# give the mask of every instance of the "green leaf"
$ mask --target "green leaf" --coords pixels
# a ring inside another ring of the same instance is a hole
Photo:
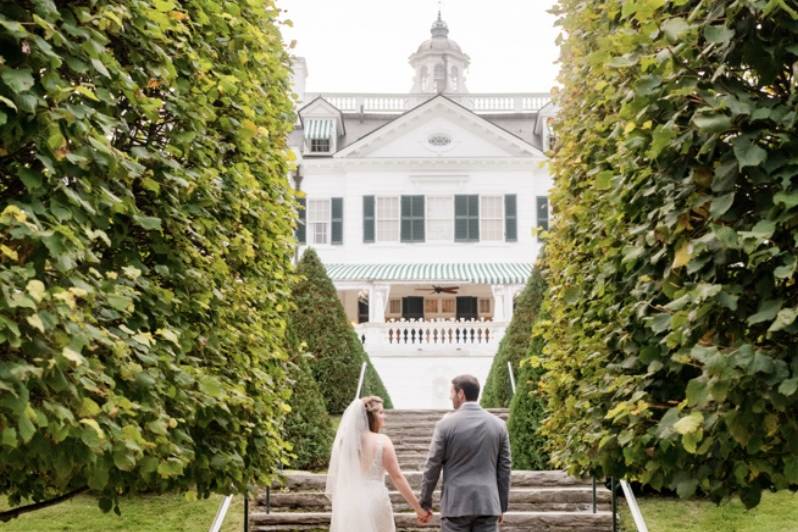
[[[19,435],[23,443],[28,443],[32,438],[36,431],[36,429],[28,415],[27,412],[23,412],[18,419],[18,425]]]
[[[161,219],[156,217],[140,216],[133,216],[134,222],[141,227],[147,230],[161,230]]]
[[[224,389],[219,380],[211,376],[205,376],[199,379],[199,388],[202,393],[214,398],[221,398],[224,394]]]
[[[780,331],[788,327],[794,323],[798,317],[798,309],[794,308],[783,308],[778,313],[775,319],[769,328],[767,332],[775,332]]]
[[[705,403],[709,395],[709,389],[706,382],[697,378],[689,381],[686,388],[686,396],[689,406],[693,407]]]
[[[704,418],[702,412],[695,411],[686,416],[681,418],[674,424],[673,429],[678,433],[683,435],[691,433],[699,429],[703,424]]]
[[[14,69],[3,65],[2,72],[0,74],[0,78],[14,93],[22,93],[32,88],[35,82],[30,68]]]
[[[11,427],[6,427],[2,432],[0,438],[0,445],[12,448],[17,448],[18,444],[17,432],[15,428]]]
[[[45,285],[40,281],[35,279],[28,282],[26,286],[26,290],[37,303],[42,301],[46,292]]]
[[[62,351],[62,356],[69,361],[77,365],[81,365],[85,360],[83,356],[77,351],[76,351],[70,347],[64,347]]]
[[[685,499],[692,497],[695,493],[698,486],[698,480],[693,478],[686,478],[681,480],[676,483],[676,489],[677,493],[680,498]]]
[[[132,304],[132,299],[126,296],[117,294],[109,294],[107,297],[108,303],[115,309],[120,311],[124,311],[128,309]]]
[[[750,316],[747,321],[749,325],[753,325],[759,323],[773,320],[781,309],[783,304],[783,300],[779,299],[777,300],[766,300],[761,302],[756,313]]]
[[[691,27],[684,18],[676,17],[667,20],[662,25],[662,29],[668,39],[672,43],[676,43],[689,31]]]
[[[717,133],[729,130],[732,126],[732,119],[730,116],[723,114],[712,114],[708,115],[695,115],[692,122],[700,129],[708,133]]]
[[[740,169],[753,166],[759,166],[767,160],[767,152],[762,148],[756,144],[752,135],[742,135],[733,142],[733,150],[738,162]]]
[[[798,206],[798,191],[794,191],[792,192],[780,192],[775,194],[773,198],[774,204],[778,204],[785,205],[786,209],[791,209]]]
[[[778,389],[778,392],[788,397],[793,395],[798,389],[798,377],[794,377],[794,378],[783,380]]]
[[[734,201],[735,193],[733,192],[721,196],[715,197],[711,203],[710,214],[713,218],[719,218],[725,214],[731,207]]]
[[[707,41],[713,44],[727,44],[735,34],[734,30],[722,25],[712,25],[704,27],[704,36]]]

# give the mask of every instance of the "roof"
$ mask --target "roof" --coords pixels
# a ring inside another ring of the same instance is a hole
[[[525,284],[533,268],[533,263],[420,263],[418,264],[329,264],[325,265],[329,277],[334,281],[372,281],[395,282],[456,282],[486,284]]]
[[[405,121],[417,113],[422,112],[423,109],[436,103],[442,101],[465,114],[482,122],[505,138],[523,149],[542,155],[542,150],[527,140],[513,133],[482,116],[465,106],[443,94],[437,94],[393,119],[379,126],[358,139],[340,148],[333,157],[342,157],[348,155],[370,140],[372,136]]]

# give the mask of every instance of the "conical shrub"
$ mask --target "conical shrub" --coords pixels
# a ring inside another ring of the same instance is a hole
[[[361,364],[367,361],[368,367],[362,394],[383,397],[386,409],[392,407],[390,398],[379,376],[373,367],[361,343],[346,316],[333,284],[315,251],[308,248],[296,268],[301,280],[294,286],[293,295],[296,307],[292,312],[292,321],[299,339],[305,342],[308,350],[315,358],[311,365],[311,370],[323,396],[330,414],[341,414],[355,396]]]
[[[484,386],[481,402],[482,406],[488,408],[504,408],[508,407],[512,398],[512,392],[507,365],[509,361],[513,368],[518,368],[520,361],[526,357],[529,350],[532,333],[532,327],[537,315],[546,290],[545,281],[536,267],[531,274],[524,289],[517,300],[512,319],[500,344]]]

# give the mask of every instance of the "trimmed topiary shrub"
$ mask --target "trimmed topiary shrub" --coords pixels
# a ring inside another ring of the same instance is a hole
[[[242,492],[259,483],[268,483],[286,451],[282,436],[287,394],[284,337],[290,290],[294,200],[289,184],[286,139],[293,123],[286,55],[276,23],[279,13],[271,1],[141,1],[63,2],[19,0],[0,4],[0,304],[0,491],[14,506],[23,499],[42,500],[87,489],[98,496],[102,510],[113,508],[119,495],[134,492],[192,491],[198,494]]]
[[[508,407],[512,398],[511,384],[507,366],[508,361],[516,371],[521,361],[528,355],[532,334],[532,326],[536,319],[546,289],[544,280],[536,268],[532,272],[524,289],[516,301],[513,317],[501,341],[485,383],[480,405],[486,408],[503,408]]]
[[[305,353],[305,345],[299,342],[293,325],[289,324],[287,335],[289,348],[292,354],[288,375],[292,390],[290,402],[291,411],[286,418],[285,440],[292,445],[292,456],[288,465],[293,469],[308,470],[317,470],[327,467],[334,434],[331,420],[327,412],[324,396],[314,378],[311,370],[312,358]]]
[[[700,492],[716,500],[738,494],[747,507],[757,505],[762,490],[798,487],[798,221],[798,117],[795,104],[796,66],[798,59],[798,11],[788,2],[689,1],[655,2],[561,0],[556,8],[564,34],[554,170],[553,210],[558,214],[546,248],[551,287],[544,307],[551,321],[538,330],[545,340],[546,390],[550,399],[545,427],[555,462],[574,472],[625,477],[651,486],[674,489],[684,498]]]
[[[379,376],[371,364],[356,333],[346,317],[345,312],[334,286],[317,254],[312,248],[307,248],[296,269],[302,279],[294,286],[293,299],[296,307],[291,318],[299,338],[307,344],[308,350],[315,358],[311,365],[311,369],[324,397],[330,414],[341,414],[354,398],[362,363],[367,361],[368,367],[361,395],[376,395],[384,398],[385,408],[391,408],[391,401]]]
[[[540,433],[540,426],[545,416],[545,399],[539,388],[539,383],[544,370],[538,366],[534,366],[528,361],[523,361],[519,370],[517,380],[517,390],[511,401],[508,428],[512,453],[513,467],[517,469],[532,470],[550,469],[549,457],[546,448],[547,439]],[[533,356],[538,356],[542,342],[539,339],[533,342],[530,352]]]

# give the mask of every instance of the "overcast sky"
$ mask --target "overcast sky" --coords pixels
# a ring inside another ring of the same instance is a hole
[[[292,20],[295,27],[283,29],[286,42],[296,40],[295,54],[306,58],[309,70],[306,91],[313,92],[408,92],[412,85],[413,72],[407,60],[422,42],[430,37],[430,28],[437,16],[438,0],[277,0],[277,5],[287,12],[284,17]],[[554,84],[557,73],[558,50],[555,41],[558,31],[554,26],[555,18],[547,12],[556,0],[443,0],[443,18],[450,28],[449,38],[455,40],[472,60],[466,80],[470,92],[548,92]]]

